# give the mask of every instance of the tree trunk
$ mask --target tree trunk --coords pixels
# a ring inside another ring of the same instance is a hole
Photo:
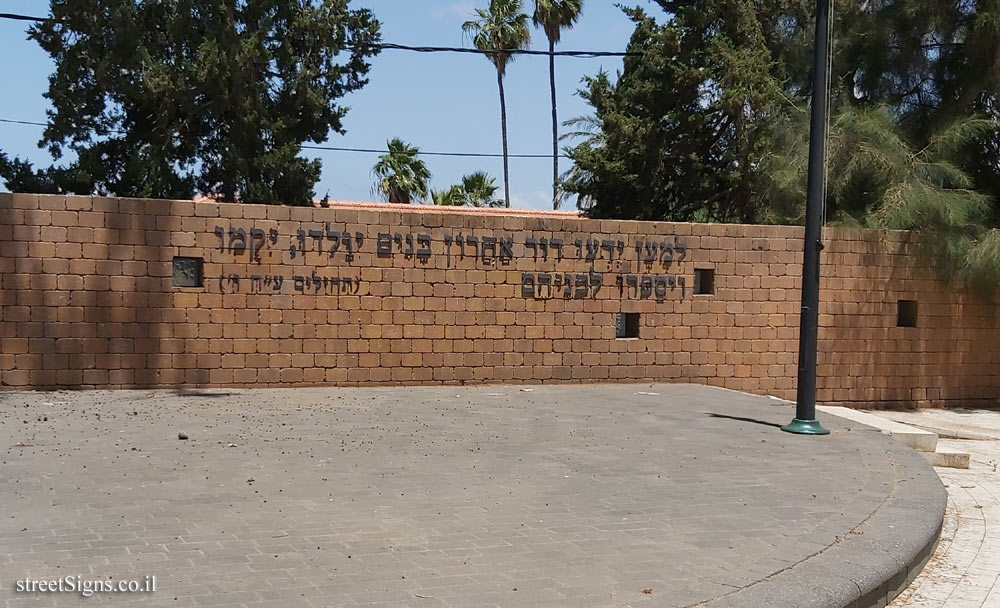
[[[558,192],[559,171],[558,160],[558,130],[557,105],[555,75],[554,48],[555,44],[553,39],[549,37],[549,59],[550,85],[552,112],[553,157],[553,209],[558,210],[560,206]]]
[[[510,197],[509,178],[508,155],[506,112],[503,82],[503,75],[498,71],[498,83],[500,99],[501,115],[502,137],[504,176],[505,206],[510,209]]]

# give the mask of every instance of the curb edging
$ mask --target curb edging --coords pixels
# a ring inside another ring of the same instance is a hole
[[[864,522],[833,544],[813,555],[765,579],[702,605],[708,608],[738,607],[742,608],[805,607],[828,608],[869,608],[886,606],[912,582],[933,554],[942,528],[947,500],[947,492],[934,470],[918,453],[873,429],[856,429],[882,438],[896,474],[895,484],[885,502]]]

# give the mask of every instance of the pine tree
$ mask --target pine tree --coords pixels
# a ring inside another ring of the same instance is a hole
[[[227,201],[311,204],[314,186],[320,175],[321,162],[300,157],[303,142],[323,143],[331,131],[342,132],[346,108],[336,103],[342,96],[365,85],[374,43],[379,40],[379,23],[368,9],[349,9],[347,0],[170,0],[159,2],[132,0],[51,0],[51,20],[31,26],[29,34],[52,58],[56,65],[46,96],[53,105],[41,144],[57,159],[69,151],[78,157],[68,168],[32,171],[23,164],[9,163],[2,176],[13,191],[37,188],[128,196],[189,197],[196,191]]]

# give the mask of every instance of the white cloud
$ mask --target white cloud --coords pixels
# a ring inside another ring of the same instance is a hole
[[[434,17],[438,19],[456,16],[465,19],[473,18],[476,5],[472,2],[462,1],[457,2],[453,2],[442,5],[436,5],[431,12]]]
[[[519,193],[515,192],[511,194],[511,208],[527,209],[552,210],[552,204],[551,193],[539,190],[530,192],[524,193]],[[498,191],[498,195],[502,196],[502,192]]]

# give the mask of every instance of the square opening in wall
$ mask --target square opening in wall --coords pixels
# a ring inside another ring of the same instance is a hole
[[[694,282],[694,295],[710,295],[714,294],[714,269],[695,269]]]
[[[897,327],[917,327],[917,318],[918,308],[917,301],[913,300],[898,300],[897,305]]]
[[[640,317],[640,313],[619,313],[617,320],[617,329],[616,338],[639,338]]]
[[[203,258],[197,257],[182,257],[178,256],[173,258],[173,287],[202,287],[203,281]]]

